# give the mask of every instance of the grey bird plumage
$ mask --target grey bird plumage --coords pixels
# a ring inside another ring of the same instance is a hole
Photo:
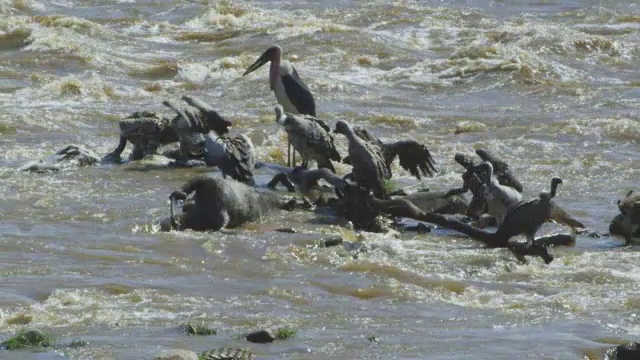
[[[563,182],[560,178],[555,177],[551,179],[550,193],[541,192],[538,197],[527,201],[521,201],[510,208],[496,234],[498,238],[507,241],[512,237],[522,234],[526,235],[529,246],[533,246],[535,234],[544,223],[550,220],[554,205],[552,200],[556,194],[557,186]]]
[[[335,169],[330,160],[340,161],[341,157],[336,148],[334,143],[334,139],[329,128],[324,121],[312,117],[285,113],[283,107],[279,104],[274,107],[276,118],[276,122],[286,130],[290,142],[295,150],[301,154],[303,161],[303,166],[308,168],[309,161],[316,161],[319,168],[324,167],[335,173]]]
[[[381,149],[385,162],[391,174],[391,164],[396,158],[399,158],[400,166],[409,172],[419,180],[426,175],[432,176],[436,173],[435,162],[430,152],[426,146],[414,140],[403,140],[392,142],[384,142],[363,127],[354,127],[355,134],[362,139],[368,142],[373,146],[377,146]]]
[[[231,122],[222,117],[214,110],[203,102],[192,97],[184,96],[181,98],[190,105],[198,110],[198,112],[186,111],[179,109],[174,105],[172,108],[181,116],[187,119],[190,124],[204,128],[206,132],[204,136],[204,144],[205,152],[203,156],[205,163],[209,166],[217,166],[221,171],[224,177],[229,176],[238,181],[251,184],[254,184],[255,150],[250,138],[244,134],[233,136],[228,136],[228,129],[231,125]]]
[[[493,167],[493,172],[500,184],[511,187],[515,189],[521,193],[523,190],[523,186],[517,178],[513,174],[508,164],[504,161],[498,158],[487,150],[485,149],[477,149],[475,152],[482,160],[490,163]]]
[[[498,180],[494,175],[493,171],[493,167],[491,163],[486,161],[477,166],[477,170],[481,171],[481,178],[484,184],[483,194],[488,207],[488,213],[496,219],[498,226],[501,225],[509,209],[522,200],[522,196],[518,191],[511,187],[500,184]]]
[[[340,120],[336,124],[334,132],[347,136],[349,157],[353,168],[352,172],[354,181],[361,187],[365,189],[373,192],[374,196],[381,198],[387,198],[388,196],[385,189],[384,182],[391,178],[391,171],[389,166],[386,162],[381,147],[364,140],[357,136],[352,126],[345,121]]]

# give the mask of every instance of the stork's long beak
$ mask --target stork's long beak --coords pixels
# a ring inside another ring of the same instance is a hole
[[[268,51],[267,51],[261,55],[244,73],[243,76],[244,76],[254,71],[259,68],[270,60],[270,55]]]

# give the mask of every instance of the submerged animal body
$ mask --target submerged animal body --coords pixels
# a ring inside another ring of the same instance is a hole
[[[70,145],[52,155],[51,155],[39,160],[30,162],[20,167],[18,170],[23,171],[36,172],[41,173],[58,171],[66,169],[95,165],[100,162],[100,157],[94,152],[88,149],[73,145]]]
[[[160,146],[180,142],[180,154],[186,158],[201,156],[204,150],[204,134],[209,131],[207,124],[200,121],[194,121],[195,116],[191,112],[181,110],[169,101],[163,101],[164,105],[176,111],[177,115],[170,119],[162,117],[153,112],[143,111],[134,113],[120,121],[120,140],[118,146],[104,159],[120,162],[120,157],[128,142],[134,145],[129,160],[139,160],[149,155],[156,154]]]
[[[134,146],[129,158],[131,160],[139,160],[148,155],[157,153],[157,147],[179,141],[178,136],[174,129],[171,128],[171,120],[160,116],[155,113],[146,111],[135,112],[120,121],[119,125],[120,133],[120,140],[118,145],[108,156],[118,161],[128,142]]]
[[[170,197],[172,210],[172,220],[177,230],[191,229],[201,231],[211,230],[215,231],[225,228],[232,228],[237,227],[247,222],[259,220],[267,214],[284,206],[285,199],[279,194],[268,191],[261,191],[249,186],[231,179],[215,178],[204,176],[197,176],[190,180],[179,189],[173,192]],[[192,200],[185,202],[182,215],[175,215],[173,209],[178,200],[186,200],[190,193],[194,193]]]

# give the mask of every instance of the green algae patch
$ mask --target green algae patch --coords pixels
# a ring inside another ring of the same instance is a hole
[[[396,186],[395,181],[394,181],[391,179],[385,179],[383,182],[383,187],[384,191],[388,194],[393,192],[396,188]]]
[[[39,330],[35,329],[28,329],[20,331],[14,336],[6,340],[0,344],[0,349],[13,350],[25,348],[44,347],[50,347],[53,342],[50,336]]]
[[[484,124],[476,121],[462,121],[457,123],[455,127],[454,134],[474,133],[483,132],[487,131],[488,127]]]
[[[17,133],[17,129],[14,127],[10,125],[6,124],[0,124],[0,134],[15,134]]]
[[[283,150],[279,148],[273,148],[267,153],[268,159],[268,161],[278,164],[284,164],[285,154]]]
[[[78,348],[86,346],[90,344],[86,341],[78,339],[72,341],[71,342],[68,346],[68,347],[73,348]]]
[[[231,30],[227,31],[223,30],[222,31],[210,32],[187,32],[174,36],[174,39],[180,41],[191,41],[209,43],[217,42],[226,40],[238,37],[244,33],[238,30]]]
[[[17,49],[28,44],[29,42],[29,37],[31,34],[31,29],[18,29],[8,32],[0,33],[0,49],[4,50],[11,49]]]
[[[131,287],[126,285],[111,283],[107,284],[105,284],[100,287],[106,292],[111,295],[123,295],[128,294],[133,292],[134,288]]]
[[[290,328],[278,328],[275,335],[276,339],[280,340],[284,340],[289,339],[294,337],[296,333],[296,331]]]
[[[130,77],[152,80],[163,79],[173,79],[178,73],[179,67],[176,62],[162,61],[159,63],[146,68],[132,70],[127,73]]]
[[[20,313],[9,318],[5,321],[7,325],[24,325],[29,324],[32,320],[32,314]]]
[[[366,115],[364,116],[357,116],[355,120],[362,121],[366,121],[373,124],[381,125],[385,125],[402,128],[409,128],[409,129],[418,127],[416,120],[410,117],[395,115]]]
[[[179,328],[188,335],[195,335],[204,336],[215,335],[217,334],[217,330],[209,328],[201,324],[200,325],[196,325],[189,323],[185,324],[181,324]]]
[[[60,90],[62,95],[81,95],[82,93],[82,89],[81,85],[78,81],[74,80],[70,80],[63,82],[60,86]]]

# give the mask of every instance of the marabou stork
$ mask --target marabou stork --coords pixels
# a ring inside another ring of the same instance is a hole
[[[301,79],[296,70],[287,60],[282,60],[282,48],[277,45],[273,45],[266,50],[245,72],[243,76],[248,74],[259,68],[267,62],[271,62],[269,74],[270,88],[274,93],[279,104],[283,107],[285,112],[293,114],[298,114],[316,116],[315,100],[309,89]],[[289,141],[288,148],[288,166],[291,166],[291,141]],[[292,158],[295,166],[295,151]]]

